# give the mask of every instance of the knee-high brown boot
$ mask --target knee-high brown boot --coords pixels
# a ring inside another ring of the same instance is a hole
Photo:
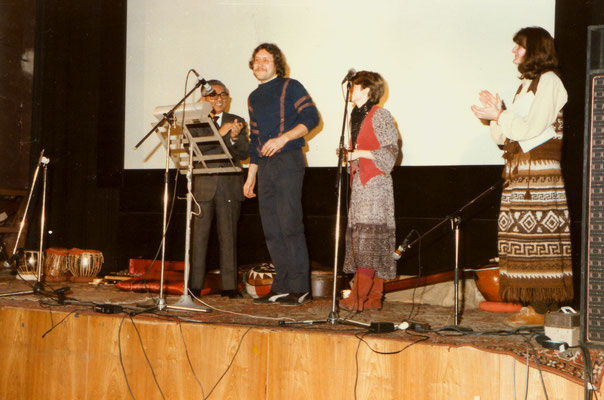
[[[346,309],[346,310],[363,311],[366,300],[373,284],[372,278],[366,274],[357,272],[355,275],[353,286],[350,295],[345,299],[340,300],[339,304],[340,308]]]
[[[376,273],[373,277],[373,284],[369,293],[366,301],[364,304],[364,310],[372,309],[376,309],[378,310],[382,308],[383,286],[384,280],[381,278],[379,278]]]

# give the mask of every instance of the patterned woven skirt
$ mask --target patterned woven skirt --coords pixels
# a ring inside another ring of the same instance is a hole
[[[550,160],[529,160],[521,164],[520,173],[510,179],[502,194],[501,205],[498,223],[498,246],[500,261],[500,295],[503,300],[523,303],[538,302],[560,303],[572,300],[573,292],[569,212],[559,162]]]

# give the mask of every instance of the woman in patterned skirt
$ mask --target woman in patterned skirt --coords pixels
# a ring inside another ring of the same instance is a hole
[[[384,79],[376,72],[360,71],[352,81],[351,101],[355,104],[351,114],[351,150],[347,157],[352,185],[346,236],[346,250],[344,262],[344,272],[356,273],[351,293],[347,298],[340,301],[340,307],[350,310],[360,311],[368,309],[380,309],[382,305],[383,280],[395,278],[396,265],[391,255],[395,248],[395,228],[393,186],[391,172],[398,154],[398,135],[390,113],[377,105],[384,92]]]
[[[482,90],[479,95],[483,107],[473,106],[472,110],[478,118],[490,121],[491,136],[495,143],[503,146],[504,169],[503,176],[505,180],[498,223],[498,246],[500,262],[500,295],[504,301],[519,302],[525,305],[518,314],[507,321],[514,325],[543,325],[545,312],[557,309],[558,304],[572,300],[573,292],[569,214],[560,166],[562,143],[562,108],[567,101],[567,93],[557,73],[558,62],[553,39],[547,31],[538,27],[522,28],[514,37],[514,62],[518,67],[522,82],[510,107],[506,110],[499,96]]]

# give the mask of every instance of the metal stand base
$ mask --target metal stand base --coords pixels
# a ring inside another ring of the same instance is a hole
[[[33,286],[31,290],[6,293],[4,293],[0,294],[0,297],[6,297],[22,295],[33,294],[38,294],[44,290],[42,283],[40,281],[36,281]]]
[[[332,308],[326,320],[287,321],[279,321],[279,325],[284,325],[305,324],[310,325],[314,324],[327,323],[334,325],[338,323],[368,328],[371,324],[340,318],[337,311],[338,307],[337,302],[337,287],[340,233],[342,200],[342,180],[343,158],[346,151],[344,144],[347,116],[348,101],[345,101],[344,114],[338,150],[337,181],[336,179],[337,203],[335,233],[335,244],[334,242],[335,251],[333,269],[332,304]],[[348,79],[345,100],[349,99],[351,83]]]
[[[312,320],[290,321],[284,321],[286,320],[279,321],[279,326],[303,324],[306,325],[311,325],[327,323],[334,325],[339,324],[355,326],[365,328],[369,328],[371,324],[357,321],[340,318],[337,313],[332,311],[326,320]]]
[[[29,291],[21,291],[17,292],[5,293],[0,294],[0,297],[7,297],[32,294],[36,294],[38,293],[32,290],[27,290]]]
[[[190,295],[182,295],[177,302],[172,305],[168,305],[167,308],[171,309],[189,311],[205,312],[207,313],[213,310],[207,307],[201,306],[195,303]]]
[[[142,309],[146,312],[170,310],[183,311],[202,312],[207,313],[212,312],[212,309],[196,304],[192,299],[191,295],[182,295],[177,302],[171,305],[167,304],[164,297],[158,298],[155,302],[147,304],[136,304],[137,308]]]

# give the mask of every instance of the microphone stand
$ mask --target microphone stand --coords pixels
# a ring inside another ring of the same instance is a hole
[[[175,111],[179,106],[185,102],[188,97],[192,94],[201,86],[207,83],[205,79],[201,78],[193,88],[174,106],[171,110],[164,114],[164,117],[160,121],[156,123],[146,135],[134,146],[134,150],[137,150],[152,134],[166,122],[171,118],[172,118]]]
[[[39,172],[41,167],[43,168],[42,197],[42,206],[40,220],[40,238],[37,267],[36,281],[32,287],[32,290],[0,294],[0,297],[4,297],[31,294],[40,294],[44,289],[41,281],[42,273],[42,261],[45,220],[46,191],[47,181],[47,166],[50,160],[44,156],[44,150],[42,150],[32,179],[32,182],[23,216],[21,220],[17,237],[10,263],[14,262],[18,263],[18,251],[17,249],[19,242],[25,223],[30,204],[37,181]],[[69,289],[58,289],[64,291]]]
[[[308,324],[329,323],[333,325],[338,323],[368,328],[369,324],[364,323],[339,317],[337,305],[337,282],[339,258],[339,248],[341,224],[342,189],[343,175],[343,158],[346,151],[344,144],[348,111],[347,113],[351,84],[350,79],[347,79],[346,93],[343,120],[341,134],[338,149],[338,157],[336,185],[337,197],[336,223],[335,230],[335,251],[333,269],[332,307],[332,308],[326,320],[315,320],[293,321],[283,320],[279,321],[279,325],[304,324]]]
[[[159,297],[151,307],[144,306],[146,312],[156,309],[162,312],[165,308],[186,311],[211,312],[210,308],[199,306],[193,303],[188,293],[188,281],[189,270],[185,267],[184,286],[184,292],[179,301],[174,305],[167,305],[164,296],[165,251],[165,243],[167,227],[168,194],[169,190],[168,186],[169,176],[170,150],[171,143],[170,138],[172,125],[174,122],[174,113],[178,108],[192,94],[201,86],[206,84],[206,79],[200,78],[197,83],[171,110],[164,114],[162,119],[157,123],[151,129],[139,142],[134,148],[136,151],[149,137],[153,133],[168,121],[167,136],[167,140],[164,179],[163,214],[163,222],[161,248],[162,252],[160,278],[160,288]],[[190,153],[189,166],[187,177],[188,181],[187,208],[188,217],[190,216],[191,204],[191,183],[192,161],[192,152]],[[190,225],[190,221],[188,218],[187,223],[187,232],[186,241],[187,248],[185,252],[185,263],[188,268],[188,252]]]
[[[454,270],[454,288],[455,292],[454,297],[454,325],[457,327],[459,323],[459,257],[460,231],[460,227],[462,220],[461,215],[465,209],[474,204],[498,187],[503,181],[503,179],[501,179],[465,204],[453,213],[447,216],[441,221],[409,244],[404,242],[397,251],[397,254],[400,250],[401,255],[416,244],[447,222],[450,222],[451,228],[454,232],[454,247],[455,251]]]

